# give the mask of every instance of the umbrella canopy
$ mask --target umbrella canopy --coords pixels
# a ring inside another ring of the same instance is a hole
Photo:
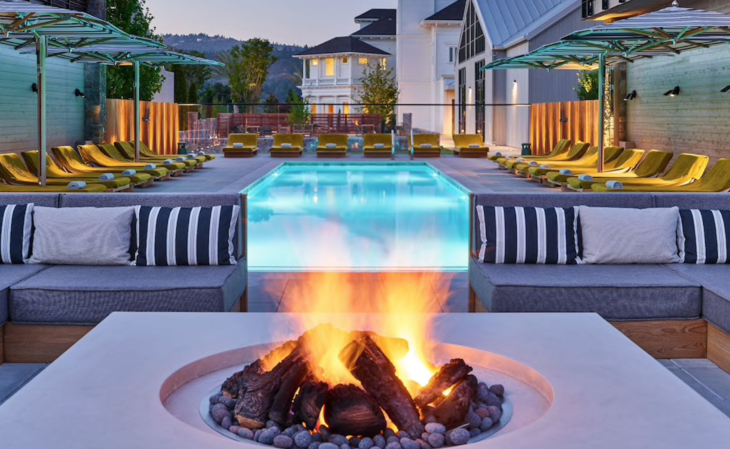
[[[9,46],[17,50],[32,49],[34,46],[37,55],[38,77],[38,142],[41,160],[45,160],[47,147],[46,98],[46,77],[45,68],[48,49],[62,49],[66,52],[95,45],[116,45],[121,44],[139,49],[148,48],[163,48],[165,44],[152,40],[132,36],[104,21],[82,12],[23,2],[0,1],[0,45]],[[46,185],[46,164],[40,164],[39,180],[41,185]]]

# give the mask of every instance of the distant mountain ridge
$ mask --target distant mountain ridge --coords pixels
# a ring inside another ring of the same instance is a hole
[[[274,55],[279,59],[270,69],[268,78],[264,87],[263,99],[272,93],[282,102],[286,101],[287,94],[291,89],[299,86],[301,81],[302,63],[293,56],[307,49],[306,46],[272,43],[274,47]],[[202,34],[176,35],[167,34],[162,36],[166,45],[177,51],[197,51],[203,53],[207,58],[215,59],[217,54],[230,51],[235,45],[241,45],[244,41],[218,35],[212,36]],[[213,79],[212,83],[219,82],[227,85],[227,80]]]

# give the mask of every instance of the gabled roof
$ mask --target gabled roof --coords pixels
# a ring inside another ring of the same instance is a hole
[[[467,0],[458,0],[453,3],[445,8],[437,12],[431,16],[425,19],[425,21],[462,21],[463,19]]]
[[[474,0],[478,5],[485,29],[493,46],[499,48],[516,41],[524,37],[528,37],[533,33],[548,25],[553,21],[560,18],[568,12],[579,7],[581,0]]]
[[[351,36],[363,37],[368,36],[395,36],[397,32],[396,19],[383,18],[366,26],[352,34]]]
[[[372,9],[354,18],[355,22],[366,21],[375,21],[381,19],[389,19],[396,20],[397,10],[395,9]]]
[[[338,54],[354,54],[390,56],[390,54],[371,45],[366,43],[359,39],[349,36],[344,37],[338,37],[300,53],[295,56],[312,56]]]

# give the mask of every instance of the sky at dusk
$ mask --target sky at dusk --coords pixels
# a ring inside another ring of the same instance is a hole
[[[348,35],[357,30],[358,26],[353,21],[354,17],[372,8],[395,8],[398,0],[145,0],[155,19],[153,23],[159,34],[190,34],[205,33],[211,35],[221,35],[243,40],[255,37],[267,38],[271,41],[285,44],[316,45],[335,37]]]

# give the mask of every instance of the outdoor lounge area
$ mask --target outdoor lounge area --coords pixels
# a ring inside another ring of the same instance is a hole
[[[226,5],[240,35],[184,34],[159,17],[177,8],[175,20],[191,34],[209,22],[185,0],[130,1],[128,12],[116,0],[0,1],[0,187],[0,448],[135,449],[139,448],[440,449],[463,446],[485,449],[727,448],[730,444],[730,149],[728,87],[720,86],[730,48],[730,8],[705,0],[686,5],[675,2],[547,0],[387,0],[354,18],[357,31],[313,45],[344,10],[363,7],[325,0],[306,30],[294,26],[312,7],[294,2],[274,17],[262,2]],[[272,40],[255,37],[252,18],[264,25]],[[220,14],[215,25],[226,32],[228,22]]]

